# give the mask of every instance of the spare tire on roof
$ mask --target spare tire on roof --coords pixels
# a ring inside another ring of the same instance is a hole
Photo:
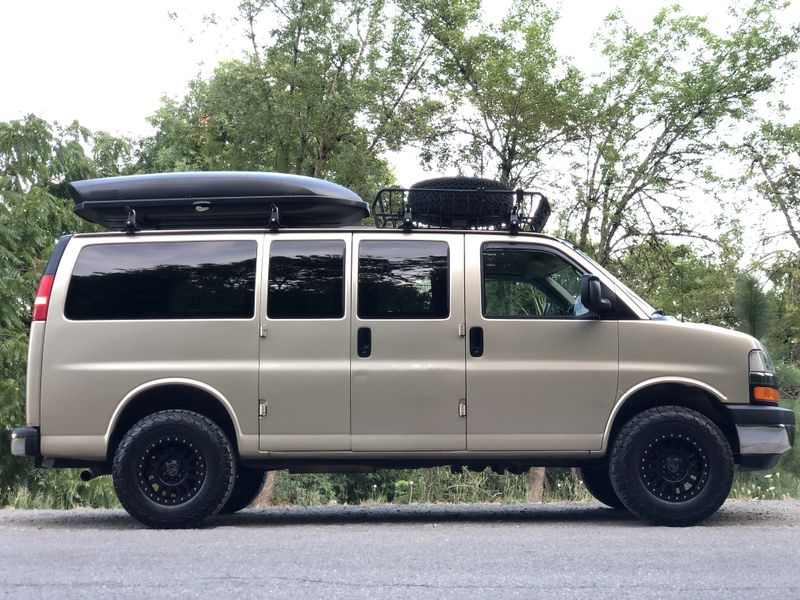
[[[494,226],[507,221],[514,204],[514,194],[512,189],[503,183],[494,180],[474,177],[443,177],[421,181],[412,185],[408,192],[407,203],[414,221],[429,225],[447,227],[465,227]]]

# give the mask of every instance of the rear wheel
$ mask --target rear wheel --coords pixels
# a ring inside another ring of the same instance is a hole
[[[226,435],[213,421],[199,414],[183,410],[169,410],[152,414],[141,420],[126,433],[115,452],[112,470],[113,483],[120,502],[130,515],[147,526],[157,528],[193,527],[216,512],[226,503],[233,487],[236,471],[233,449]]]
[[[666,406],[647,410],[634,417],[623,426],[614,442],[610,460],[610,476],[615,491],[626,508],[639,517],[653,524],[673,526],[686,526],[696,524],[716,512],[726,499],[731,487],[733,478],[733,459],[730,447],[724,435],[712,421],[700,413],[683,407]]]
[[[600,502],[614,509],[623,509],[625,508],[614,490],[610,477],[608,464],[583,467],[580,470],[581,478],[586,488],[592,496]]]
[[[258,495],[262,488],[266,477],[266,472],[239,467],[237,473],[233,488],[229,498],[220,511],[220,514],[232,514],[249,506]]]

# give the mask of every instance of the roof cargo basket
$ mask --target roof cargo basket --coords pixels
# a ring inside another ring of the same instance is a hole
[[[514,190],[495,180],[467,177],[446,177],[422,181],[409,188],[384,188],[378,192],[372,204],[372,211],[377,228],[401,228],[407,231],[416,228],[502,230],[514,233],[521,231],[542,232],[552,211],[548,200],[542,193],[520,189]]]
[[[127,176],[79,181],[70,184],[70,192],[75,202],[75,212],[88,221],[102,225],[112,230],[132,232],[149,229],[231,229],[252,228],[341,227],[355,224],[370,214],[367,204],[351,190],[324,180],[308,177],[276,173],[244,172],[193,172]]]

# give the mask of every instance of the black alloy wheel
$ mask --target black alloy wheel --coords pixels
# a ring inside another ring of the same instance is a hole
[[[167,506],[185,502],[196,496],[206,479],[206,467],[205,460],[197,447],[183,436],[166,435],[154,440],[140,456],[138,468],[138,483],[143,493],[154,502]]]
[[[669,502],[683,502],[697,496],[704,488],[708,482],[709,466],[708,456],[701,443],[689,434],[673,433],[661,433],[653,437],[644,451],[640,463],[640,474],[645,486],[653,495]]]

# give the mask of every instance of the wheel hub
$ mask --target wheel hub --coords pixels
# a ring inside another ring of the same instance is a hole
[[[674,454],[670,454],[663,459],[661,473],[663,477],[673,482],[679,482],[686,474],[688,467],[687,461],[682,457]]]
[[[183,461],[177,458],[169,458],[162,463],[159,472],[159,479],[166,485],[177,485],[185,476],[187,471],[186,466]]]
[[[639,472],[643,482],[648,491],[660,499],[670,502],[684,502],[696,496],[707,484],[709,469],[709,462],[705,449],[690,435],[679,433],[661,433],[652,438],[641,455]]]
[[[202,454],[194,444],[182,436],[169,435],[161,437],[150,443],[140,456],[137,475],[139,487],[148,498],[161,505],[178,505],[191,500],[199,491],[206,477],[206,464]]]

